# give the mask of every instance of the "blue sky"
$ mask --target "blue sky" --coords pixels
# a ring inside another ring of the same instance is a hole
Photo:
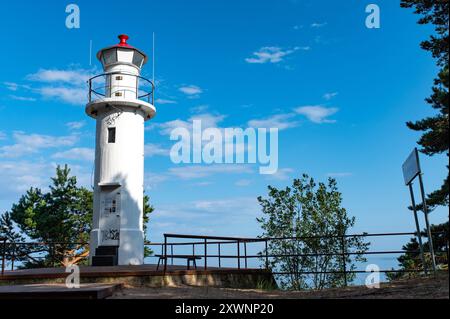
[[[163,233],[175,233],[255,236],[261,233],[255,218],[261,214],[255,197],[266,194],[267,184],[283,187],[304,172],[324,182],[328,176],[336,176],[348,213],[358,218],[354,232],[414,231],[413,217],[407,209],[409,194],[403,183],[401,166],[420,135],[406,128],[405,122],[433,114],[423,100],[428,96],[436,70],[433,58],[418,46],[433,31],[430,27],[416,25],[417,17],[393,0],[360,1],[221,1],[80,1],[75,2],[81,8],[81,29],[66,29],[66,2],[17,1],[8,3],[0,23],[1,30],[8,30],[3,39],[4,47],[0,54],[3,63],[0,81],[0,212],[8,210],[24,191],[32,186],[46,188],[57,164],[69,163],[82,185],[91,186],[95,124],[84,112],[87,92],[85,81],[90,75],[101,73],[100,65],[95,58],[90,66],[89,44],[92,39],[94,51],[116,43],[118,34],[125,33],[131,36],[129,43],[152,55],[152,32],[156,34],[157,117],[146,125],[146,191],[156,209],[149,230],[149,239],[159,242]],[[218,127],[248,127],[252,122],[279,127],[279,174],[264,177],[253,165],[192,165],[178,166],[169,161],[168,150],[173,144],[165,132],[176,123],[184,123],[196,118]],[[440,186],[446,172],[446,157],[422,157],[425,186],[428,192]],[[365,28],[365,7],[370,3],[378,4],[381,11],[381,29]],[[447,219],[447,211],[441,207],[431,214],[431,221],[436,223]],[[297,110],[306,106],[323,111],[319,116]],[[143,70],[143,76],[152,77],[151,64]],[[399,245],[406,239],[396,240],[392,244]]]

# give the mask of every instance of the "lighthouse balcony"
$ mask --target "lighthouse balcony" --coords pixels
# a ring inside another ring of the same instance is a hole
[[[96,117],[99,111],[108,105],[135,107],[143,110],[146,115],[146,119],[151,119],[154,115],[156,111],[154,105],[154,83],[151,81],[141,76],[124,72],[111,72],[95,76],[88,81],[89,89],[88,104],[86,108],[86,113],[92,117]]]

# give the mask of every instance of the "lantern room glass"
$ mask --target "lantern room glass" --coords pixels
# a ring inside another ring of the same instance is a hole
[[[106,66],[107,66],[117,62],[117,49],[115,48],[111,49],[109,49],[103,52],[102,57],[102,61],[105,67]]]
[[[118,48],[117,51],[117,59],[119,62],[128,63],[132,63],[134,54],[134,50],[127,49],[123,48]]]
[[[141,68],[143,64],[145,58],[144,55],[137,51],[135,51],[132,63],[139,68]]]
[[[111,48],[103,51],[102,56],[102,62],[104,67],[106,67],[117,63],[121,63],[132,64],[141,69],[145,60],[145,56],[141,53],[135,49],[123,48]]]

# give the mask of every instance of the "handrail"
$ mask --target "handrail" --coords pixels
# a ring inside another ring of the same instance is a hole
[[[240,240],[238,241],[249,240],[259,240],[259,238],[247,238],[233,237],[213,236],[193,235],[172,234],[171,234],[164,234],[165,237],[175,238],[179,238],[198,239],[205,239],[224,240],[228,240],[233,241]]]
[[[144,246],[151,246],[160,247],[161,253],[157,256],[165,256],[164,271],[167,271],[167,264],[170,259],[173,265],[174,256],[182,252],[176,252],[174,248],[182,246],[192,246],[192,253],[188,252],[190,255],[204,258],[204,269],[208,270],[208,259],[218,260],[218,266],[222,269],[222,260],[236,260],[236,265],[230,268],[243,269],[248,269],[248,260],[258,259],[264,263],[260,267],[271,270],[274,275],[281,275],[286,274],[270,268],[270,261],[274,258],[295,258],[317,256],[342,256],[342,268],[331,273],[343,273],[346,281],[348,274],[362,273],[365,271],[346,268],[348,257],[355,256],[414,254],[419,254],[420,250],[412,250],[402,249],[357,251],[346,249],[345,238],[366,237],[410,236],[418,235],[414,232],[398,232],[396,233],[381,233],[363,234],[311,236],[299,237],[280,237],[270,238],[266,237],[256,238],[233,237],[172,234],[164,234],[164,242],[145,242]],[[90,244],[85,242],[50,242],[9,242],[4,238],[0,238],[0,258],[2,262],[2,276],[5,271],[7,259],[12,261],[10,270],[14,270],[14,261],[22,261],[30,258],[35,261],[46,257],[39,255],[32,255],[47,251],[47,246],[49,251],[59,246],[77,246],[81,249],[85,249]],[[269,242],[281,240],[306,240],[315,238],[339,238],[344,244],[343,248],[331,251],[317,251],[309,253],[293,252],[287,252],[276,254],[269,251]],[[257,252],[248,251],[246,246],[251,243],[262,243],[264,248],[257,248]],[[19,248],[22,246],[45,246],[37,251],[25,252]],[[422,267],[409,270],[380,270],[380,272],[423,272]],[[448,245],[445,250],[439,251],[443,258],[448,260]],[[180,239],[192,239],[191,241],[175,242],[169,242],[169,238]],[[235,245],[235,253],[228,249],[224,251],[223,247],[229,245]],[[73,257],[78,254],[73,253],[58,257]],[[433,232],[434,236],[445,232]],[[155,254],[149,257],[158,258]],[[50,251],[51,258],[55,258]],[[203,247],[197,251],[198,246]],[[83,256],[83,261],[88,257]],[[317,271],[317,274],[325,272]]]
[[[107,97],[106,94],[108,87],[111,94],[113,88],[118,87],[131,88],[128,90],[118,90],[121,91],[127,91],[131,92],[136,93],[136,99],[140,100],[144,100],[150,104],[154,104],[154,95],[155,87],[154,83],[150,80],[144,77],[130,73],[126,72],[110,72],[97,75],[89,79],[87,82],[89,86],[89,98],[88,96],[89,103],[93,102],[92,94],[93,94],[99,97]],[[106,84],[108,82],[106,80],[108,76],[119,75],[132,76],[136,78],[136,86],[126,86],[118,85],[112,86],[111,83],[113,81],[109,81],[109,85]],[[105,85],[93,88],[93,82],[100,78],[104,78]],[[138,80],[142,80],[146,84],[150,86],[148,92],[142,90]],[[99,93],[99,89],[104,89],[104,93],[100,92]],[[139,94],[140,90],[144,92],[144,94]],[[133,88],[136,90],[131,90]]]
[[[404,249],[400,250],[356,251],[350,251],[346,250],[345,242],[347,238],[370,237],[407,236],[419,235],[415,232],[396,232],[394,233],[372,233],[350,234],[336,235],[330,234],[325,235],[293,237],[270,237],[250,238],[234,237],[212,236],[196,235],[174,234],[164,234],[164,243],[148,243],[155,245],[160,245],[162,250],[161,254],[164,259],[164,272],[168,270],[167,264],[170,257],[174,255],[173,250],[174,246],[192,245],[194,256],[199,256],[204,258],[204,269],[208,270],[208,258],[218,258],[219,269],[221,266],[221,259],[237,259],[237,269],[241,269],[241,260],[244,260],[244,269],[248,269],[248,259],[261,259],[265,260],[265,266],[266,270],[270,270],[270,258],[290,257],[294,258],[305,257],[332,256],[341,256],[342,260],[342,270],[329,273],[343,273],[345,285],[347,285],[347,275],[361,273],[365,273],[365,271],[352,269],[347,269],[347,259],[351,256],[361,256],[395,254],[419,254],[420,250],[408,250]],[[288,240],[298,240],[296,241],[325,238],[331,239],[336,238],[341,240],[341,250],[334,252],[324,252],[281,254],[269,254],[268,245],[269,241]],[[265,249],[256,255],[251,255],[247,254],[247,243],[257,243],[261,242],[265,244]],[[221,254],[221,245],[226,245],[228,244],[236,244],[237,251],[237,255]],[[396,272],[423,272],[425,269],[410,269],[394,270],[380,270],[381,273]],[[200,240],[196,242],[168,242],[168,238],[181,239],[189,239]],[[217,250],[219,254],[208,254],[207,249],[208,245],[218,245]],[[203,253],[199,254],[195,254],[195,247],[200,245],[205,247]],[[271,271],[275,275],[284,275],[293,273]],[[448,244],[446,250],[438,253],[446,254],[448,259]],[[244,247],[244,255],[241,254],[241,247],[242,243]],[[310,274],[321,274],[326,272],[318,271]],[[169,255],[167,251],[168,246],[172,249]],[[434,232],[434,236],[445,232]],[[303,275],[308,273],[301,272]]]
[[[169,234],[165,234],[163,235],[172,238],[200,239],[209,239],[222,240],[255,242],[269,240],[296,240],[311,239],[334,238],[339,238],[370,237],[393,236],[397,236],[416,235],[416,232],[397,232],[395,233],[375,233],[371,234],[367,233],[356,234],[334,235],[309,236],[289,237],[260,237],[256,238],[234,237],[208,236],[200,235]],[[436,235],[442,232],[435,232]]]

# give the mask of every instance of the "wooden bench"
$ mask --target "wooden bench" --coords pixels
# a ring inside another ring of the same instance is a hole
[[[167,261],[167,259],[186,259],[187,261],[187,269],[190,270],[191,261],[195,269],[197,269],[196,259],[197,260],[201,260],[201,257],[193,255],[155,255],[155,257],[159,257],[157,268],[158,271],[160,266],[160,265],[162,261],[168,262]]]

